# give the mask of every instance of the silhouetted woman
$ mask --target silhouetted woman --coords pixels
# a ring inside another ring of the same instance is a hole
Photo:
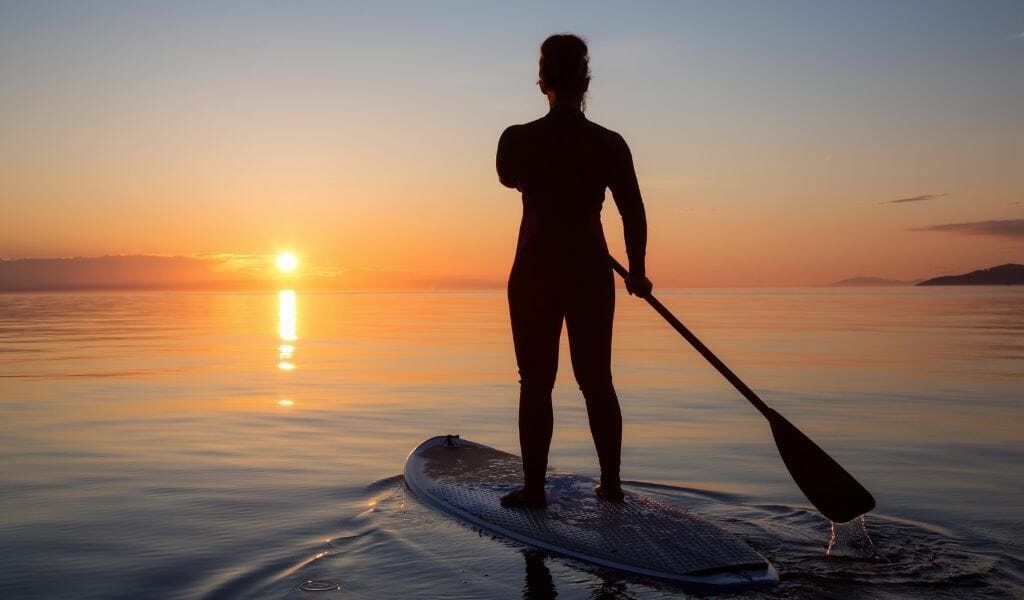
[[[589,58],[586,43],[576,35],[553,35],[541,45],[539,87],[551,105],[548,114],[536,121],[507,128],[498,143],[497,170],[501,184],[522,192],[523,214],[508,290],[514,345],[520,376],[519,433],[525,485],[501,498],[504,505],[538,507],[545,506],[544,482],[553,425],[551,392],[555,381],[562,322],[566,324],[574,374],[584,396],[590,425],[601,467],[601,481],[595,492],[604,499],[622,501],[619,473],[622,423],[618,400],[613,386],[610,367],[614,297],[614,280],[600,218],[605,189],[610,189],[623,221],[630,274],[625,283],[630,294],[649,295],[652,285],[645,275],[646,218],[629,148],[621,136],[586,119],[582,111],[589,84]]]

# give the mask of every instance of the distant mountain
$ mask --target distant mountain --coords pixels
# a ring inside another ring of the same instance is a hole
[[[937,277],[916,284],[922,286],[963,285],[1024,285],[1024,265],[1018,264],[1006,264],[1003,265],[959,275]]]
[[[917,281],[907,281],[895,280],[873,277],[855,277],[834,282],[827,285],[835,287],[870,287],[893,286],[905,286],[914,285]]]

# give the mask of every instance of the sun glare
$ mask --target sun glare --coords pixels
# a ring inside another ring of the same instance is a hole
[[[292,272],[298,267],[298,260],[295,254],[290,252],[286,252],[279,255],[276,262],[278,269],[284,272]]]

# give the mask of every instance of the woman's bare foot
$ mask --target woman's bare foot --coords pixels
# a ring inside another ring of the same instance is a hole
[[[616,503],[624,502],[624,493],[620,485],[606,485],[602,483],[598,483],[595,487],[595,493],[599,498]]]
[[[506,494],[501,497],[501,505],[512,508],[546,508],[546,499],[543,487],[523,486]]]

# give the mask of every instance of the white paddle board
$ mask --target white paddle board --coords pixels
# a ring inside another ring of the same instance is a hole
[[[500,496],[522,484],[522,467],[520,457],[450,435],[429,438],[410,453],[405,466],[405,480],[413,494],[427,504],[448,513],[473,526],[517,542],[604,567],[679,583],[693,589],[712,591],[733,591],[775,585],[779,574],[767,560],[734,535],[680,507],[627,491],[623,503],[612,503],[595,497],[593,479],[565,473],[549,473],[547,480],[547,509],[509,508],[500,505]]]

